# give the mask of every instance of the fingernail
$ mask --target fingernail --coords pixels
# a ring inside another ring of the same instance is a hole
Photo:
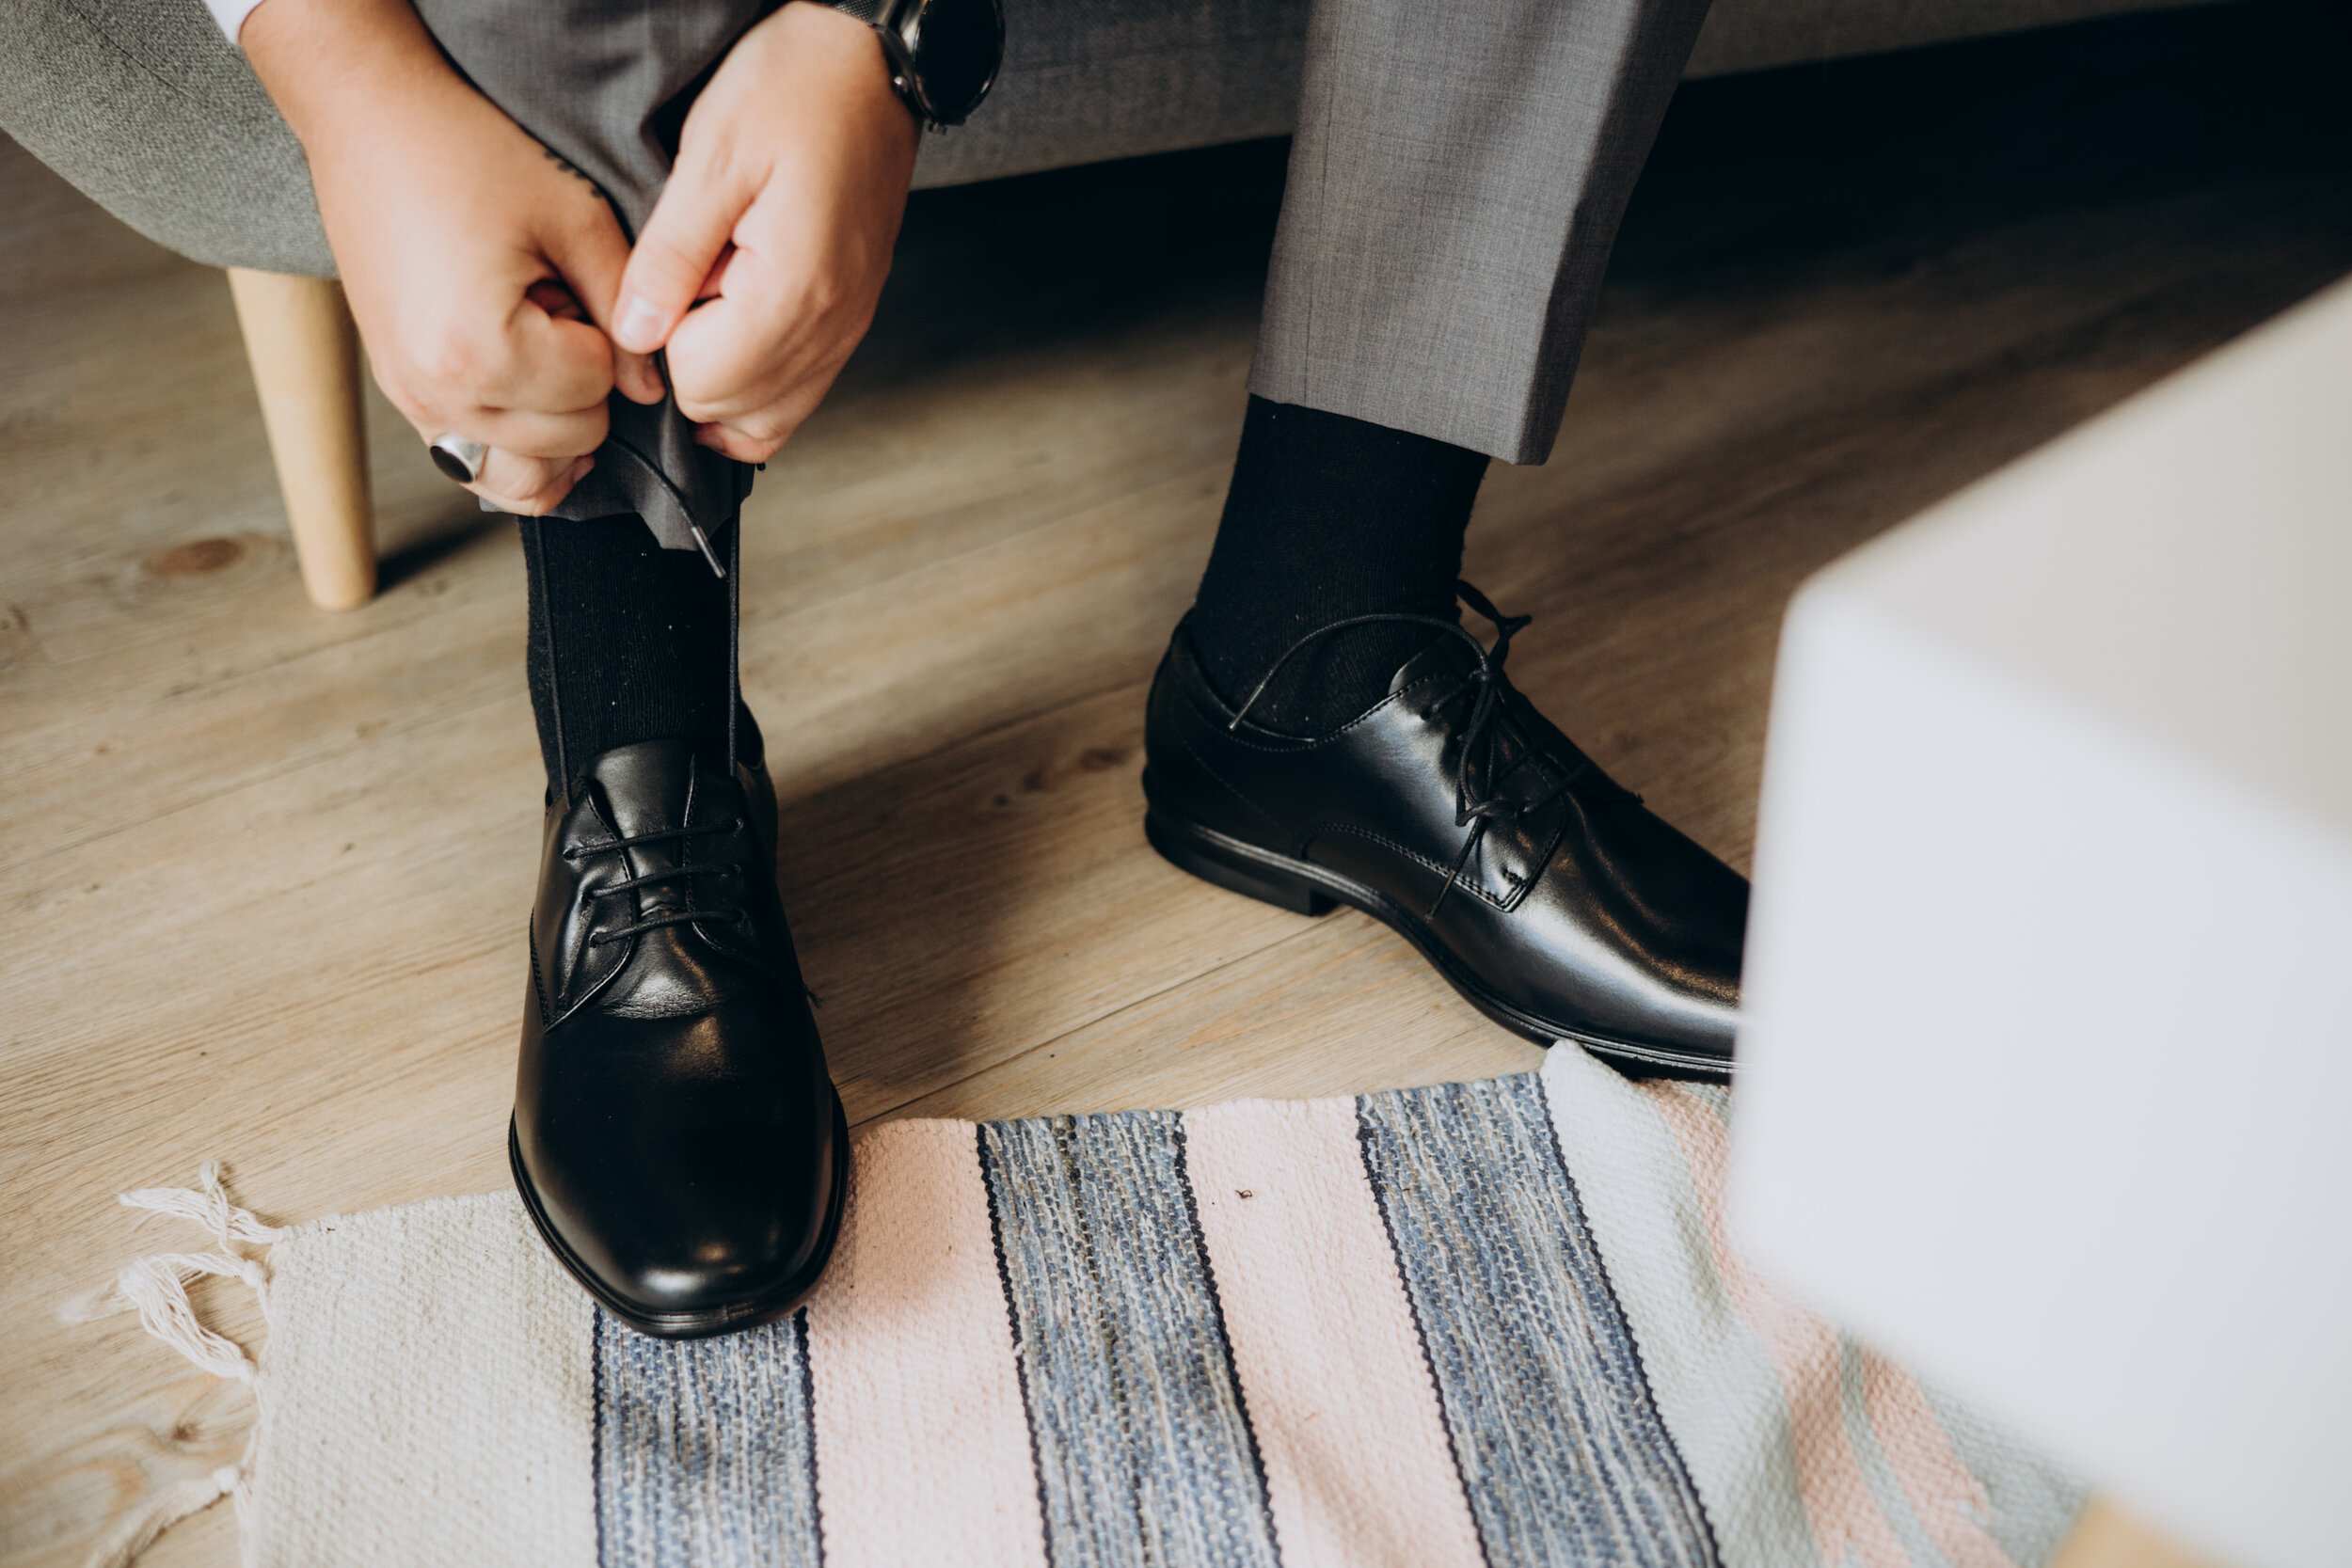
[[[723,451],[721,438],[714,425],[704,424],[696,427],[693,438],[696,443],[715,451]]]
[[[593,455],[584,455],[576,461],[569,472],[568,481],[575,483],[583,477],[593,468],[595,462]]]
[[[616,328],[616,337],[625,346],[640,352],[648,352],[660,345],[664,321],[662,313],[644,296],[633,296],[624,305]]]

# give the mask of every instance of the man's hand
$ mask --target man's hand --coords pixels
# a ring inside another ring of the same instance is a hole
[[[675,169],[628,262],[612,340],[625,350],[646,354],[666,345],[672,388],[703,444],[746,463],[770,458],[817,406],[871,322],[896,240],[921,133],[893,87],[877,39],[863,23],[808,0],[792,0],[739,40],[687,116]]]
[[[490,445],[474,490],[515,514],[545,514],[585,474],[607,430],[606,398],[616,383],[641,403],[660,400],[660,380],[643,356],[616,355],[608,337],[612,309],[629,254],[617,220],[593,185],[553,157],[450,68],[406,0],[272,0],[253,12],[238,41],[306,147],[323,218],[379,385],[427,441],[451,433]]]

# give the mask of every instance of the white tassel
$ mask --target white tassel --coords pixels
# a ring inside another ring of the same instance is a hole
[[[220,1378],[250,1383],[258,1376],[258,1369],[237,1343],[204,1326],[197,1317],[185,1288],[190,1279],[201,1275],[239,1278],[259,1292],[266,1277],[259,1263],[226,1254],[158,1254],[135,1259],[119,1272],[114,1290],[124,1303],[138,1311],[143,1328],[152,1337],[178,1351],[195,1366]]]
[[[218,1161],[207,1161],[199,1170],[200,1191],[180,1188],[149,1188],[121,1193],[117,1200],[124,1207],[147,1210],[190,1220],[206,1227],[225,1253],[237,1242],[265,1245],[282,1238],[284,1229],[261,1223],[250,1212],[231,1204],[221,1180]]]
[[[86,1561],[85,1568],[129,1568],[169,1527],[234,1493],[241,1478],[240,1468],[232,1464],[164,1488],[121,1520],[98,1543]]]
[[[208,1253],[164,1253],[136,1259],[123,1268],[110,1285],[63,1303],[58,1313],[67,1323],[82,1323],[135,1308],[146,1331],[206,1372],[253,1386],[259,1369],[237,1343],[205,1326],[197,1317],[187,1292],[188,1282],[199,1276],[234,1277],[262,1294],[267,1279],[262,1265],[235,1252],[239,1244],[267,1245],[286,1233],[231,1203],[222,1183],[218,1161],[207,1161],[200,1169],[198,1188],[147,1188],[119,1195],[120,1204],[183,1218],[209,1230],[221,1250]],[[241,1467],[233,1465],[165,1487],[115,1525],[92,1550],[87,1568],[128,1568],[168,1527],[241,1490]]]

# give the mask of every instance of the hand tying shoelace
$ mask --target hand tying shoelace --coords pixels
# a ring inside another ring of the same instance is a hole
[[[1238,708],[1226,728],[1235,731],[1290,658],[1319,639],[1351,626],[1375,623],[1421,624],[1465,641],[1477,657],[1477,667],[1420,711],[1427,721],[1471,689],[1477,693],[1470,720],[1464,726],[1455,768],[1455,825],[1470,830],[1424,917],[1433,919],[1458,881],[1493,821],[1514,821],[1540,810],[1581,784],[1595,790],[1599,804],[1640,804],[1641,797],[1610,780],[1590,759],[1570,746],[1572,759],[1550,757],[1507,719],[1509,696],[1517,695],[1502,669],[1513,636],[1533,623],[1533,615],[1503,616],[1476,587],[1458,579],[1454,585],[1459,599],[1496,628],[1491,647],[1457,621],[1408,612],[1375,612],[1333,622],[1298,638],[1279,657]],[[1502,785],[1519,768],[1540,757],[1565,770],[1539,794],[1522,800],[1502,796]],[[1496,752],[1505,736],[1517,744],[1517,754],[1498,769]]]

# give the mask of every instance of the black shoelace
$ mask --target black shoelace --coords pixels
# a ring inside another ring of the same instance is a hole
[[[1591,760],[1580,754],[1560,779],[1529,800],[1507,799],[1500,792],[1509,777],[1543,752],[1521,735],[1518,754],[1499,770],[1494,760],[1511,687],[1502,670],[1512,638],[1533,622],[1533,615],[1504,616],[1472,584],[1457,580],[1454,591],[1464,603],[1496,628],[1491,647],[1457,621],[1408,612],[1376,612],[1335,621],[1297,639],[1280,655],[1233,715],[1227,728],[1235,731],[1290,657],[1319,639],[1350,626],[1379,623],[1420,624],[1465,641],[1479,661],[1462,679],[1422,708],[1422,717],[1430,720],[1468,691],[1477,692],[1471,712],[1460,734],[1455,770],[1455,825],[1470,831],[1425,917],[1433,919],[1459,880],[1492,823],[1515,821],[1543,809],[1584,779],[1603,777]]]
[[[587,894],[590,898],[598,899],[653,885],[684,881],[694,877],[722,876],[740,879],[741,867],[732,864],[685,863],[686,841],[698,836],[733,833],[744,827],[739,818],[728,822],[663,830],[567,847],[562,851],[564,859],[575,863],[596,854],[623,851],[644,845],[677,842],[682,863],[672,867],[627,878]],[[709,921],[735,924],[746,923],[748,916],[740,908],[689,908],[663,911],[618,928],[590,936],[588,945],[592,947],[624,940],[655,929]]]

